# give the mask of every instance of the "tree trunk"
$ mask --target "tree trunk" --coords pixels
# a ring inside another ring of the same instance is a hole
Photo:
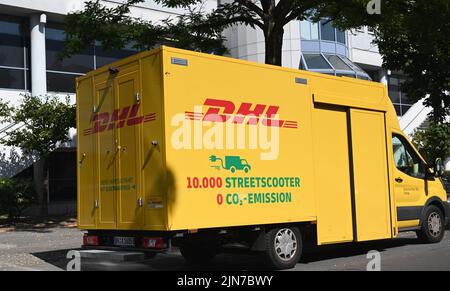
[[[284,32],[284,28],[278,28],[272,24],[267,24],[265,31],[265,63],[278,66],[282,66],[282,52]]]

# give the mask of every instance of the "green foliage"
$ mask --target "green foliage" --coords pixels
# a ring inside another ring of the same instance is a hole
[[[34,189],[32,181],[28,180],[10,179],[0,179],[0,213],[7,214],[9,219],[13,220],[20,217],[25,209],[37,203],[37,195]]]
[[[430,115],[434,122],[443,122],[450,111],[450,49],[450,1],[446,0],[382,0],[382,15],[370,15],[362,13],[354,13],[350,18],[345,15],[352,15],[347,12],[341,13],[342,9],[346,10],[350,8],[340,7],[334,7],[328,14],[334,14],[335,24],[345,29],[357,26],[369,26],[375,31],[375,39],[374,44],[378,45],[380,52],[383,57],[384,67],[394,71],[402,71],[408,78],[401,88],[408,94],[408,98],[415,102],[425,98],[425,105],[434,109]]]
[[[7,114],[0,115],[7,121],[20,126],[19,128],[9,133],[7,137],[0,142],[8,146],[12,146],[21,148],[25,154],[36,154],[42,157],[46,157],[50,153],[57,148],[59,144],[69,140],[68,133],[68,129],[76,127],[76,106],[70,104],[69,96],[62,103],[57,96],[49,96],[37,97],[29,95],[24,95],[22,103],[17,107],[9,106],[8,104],[0,102],[0,107],[6,108]]]
[[[450,97],[448,93],[450,89],[450,2],[446,0],[418,0],[405,2],[397,0],[392,2],[403,4],[397,10],[396,16],[391,18],[385,17],[377,29],[377,37],[376,41],[384,58],[384,62],[387,67],[393,70],[402,71],[409,77],[403,87],[413,102],[425,98],[425,104],[433,108],[432,117],[435,122],[442,122],[450,111]]]
[[[441,158],[445,161],[446,159],[450,157],[450,123],[431,123],[428,128],[424,129],[420,129],[415,132],[412,140],[415,145],[419,151],[430,164],[434,164],[434,162],[437,158]]]
[[[33,164],[36,158],[32,156],[20,154],[14,149],[12,147],[7,155],[6,152],[0,152],[0,178],[5,178],[10,177],[16,174],[20,171],[24,169]]]
[[[157,23],[136,18],[130,17],[130,6],[144,1],[142,0],[129,0],[122,4],[112,8],[108,8],[102,5],[99,0],[85,2],[85,10],[69,14],[66,18],[66,37],[65,48],[60,57],[69,56],[88,48],[98,41],[104,50],[121,49],[131,44],[137,50],[147,50],[159,45],[166,44],[171,46],[210,53],[222,54],[227,51],[223,44],[224,40],[219,29],[202,25],[207,19],[202,7],[192,8],[188,6],[200,1],[159,1],[167,6],[189,8],[186,13],[175,18],[169,18]]]
[[[67,56],[86,49],[96,41],[100,42],[104,49],[122,48],[131,43],[136,48],[140,50],[152,48],[158,45],[165,44],[181,48],[217,54],[222,54],[226,52],[223,42],[222,31],[229,26],[236,24],[242,24],[261,29],[265,35],[266,47],[266,64],[281,65],[284,28],[291,20],[302,20],[307,18],[333,16],[337,14],[341,17],[351,19],[355,13],[365,14],[365,6],[369,0],[260,0],[248,0],[220,1],[218,8],[207,14],[202,8],[203,0],[155,0],[160,4],[167,7],[185,8],[188,12],[174,19],[167,19],[158,24],[130,17],[130,7],[145,0],[129,0],[124,3],[113,8],[108,8],[102,5],[99,0],[94,0],[85,3],[85,10],[70,14],[66,17],[66,30],[67,34],[66,47],[62,56]],[[363,17],[359,15],[358,19]]]

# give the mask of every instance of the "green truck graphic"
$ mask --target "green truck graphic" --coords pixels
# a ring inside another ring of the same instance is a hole
[[[220,165],[216,165],[211,167],[218,169],[217,170],[223,169],[231,171],[231,173],[235,173],[237,171],[243,171],[247,173],[251,170],[251,166],[248,163],[246,159],[243,159],[239,156],[227,156],[223,159],[213,155],[213,156],[210,157],[210,161],[214,163],[215,163],[220,160]]]

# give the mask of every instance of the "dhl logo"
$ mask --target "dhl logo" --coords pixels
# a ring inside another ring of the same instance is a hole
[[[99,113],[95,114],[92,119],[93,127],[88,129],[84,130],[84,135],[87,136],[93,134],[97,134],[105,131],[109,131],[114,129],[118,129],[122,128],[126,126],[133,126],[149,122],[156,121],[156,113],[152,113],[144,116],[138,116],[140,104],[136,104],[134,105],[125,107],[121,109],[116,109],[111,113],[107,112]]]
[[[209,107],[206,113],[190,112],[185,112],[185,116],[187,120],[199,121],[208,122],[206,121],[224,123],[230,120],[236,124],[242,124],[247,121],[247,125],[256,125],[260,123],[265,126],[270,127],[274,127],[298,129],[298,121],[291,121],[275,119],[280,108],[279,106],[247,103],[242,103],[236,112],[236,106],[232,101],[213,99],[206,99],[203,105]]]

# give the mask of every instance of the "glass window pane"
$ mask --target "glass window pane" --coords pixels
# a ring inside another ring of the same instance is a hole
[[[47,90],[51,92],[52,92],[75,93],[75,86],[76,88],[75,81],[76,77],[79,77],[76,75],[65,74],[57,73],[53,73],[47,72]]]
[[[55,26],[49,25],[46,29],[46,43],[47,49],[46,53],[47,65],[47,70],[60,71],[78,73],[86,73],[94,69],[94,57],[93,48],[81,53],[73,55],[72,57],[61,60],[58,57],[58,53],[62,51],[64,47],[65,33],[63,29]]]
[[[366,75],[368,76],[367,72],[362,69],[357,65],[348,59],[347,57],[343,56],[339,56],[345,63],[346,64],[353,70],[364,75]]]
[[[131,49],[124,49],[120,50],[116,49],[109,51],[105,51],[100,47],[102,46],[97,46],[95,47],[96,57],[96,67],[99,68],[110,64],[116,61],[127,57],[136,54],[138,51]]]
[[[336,29],[337,41],[338,42],[344,44],[346,44],[345,32],[338,29]]]
[[[310,70],[317,69],[332,69],[332,68],[325,60],[320,54],[304,54],[304,57],[308,67]]]
[[[404,115],[410,110],[412,106],[408,105],[403,105],[402,103],[402,115]]]
[[[335,41],[335,29],[333,26],[331,21],[327,20],[322,20],[321,23],[321,38],[322,40]]]
[[[21,89],[21,90],[25,89],[25,81],[24,70],[14,69],[8,69],[0,68],[0,88],[13,89]]]
[[[24,68],[24,41],[22,33],[22,26],[20,21],[14,21],[6,19],[0,18],[0,65],[4,66],[17,67]]]
[[[31,83],[32,85],[31,78],[31,70],[26,70],[26,90],[31,91]]]
[[[400,93],[398,87],[399,86],[389,85],[388,88],[389,96],[391,99],[393,103],[400,103]]]
[[[311,23],[308,21],[301,21],[301,39],[306,40],[310,40],[311,38]]]
[[[412,148],[405,138],[401,136],[393,135],[393,141],[394,159],[397,169],[406,174],[413,177],[422,179],[425,178],[425,167],[424,163]]]
[[[402,117],[403,116],[401,112],[401,106],[399,105],[395,105],[394,103],[394,105],[397,115],[398,116]]]
[[[311,40],[319,40],[319,23],[311,23]]]
[[[399,86],[399,79],[398,79],[394,77],[390,77],[389,80],[389,85],[392,85]]]
[[[351,67],[349,66],[337,56],[335,55],[324,55],[336,70],[347,70],[352,71]]]

